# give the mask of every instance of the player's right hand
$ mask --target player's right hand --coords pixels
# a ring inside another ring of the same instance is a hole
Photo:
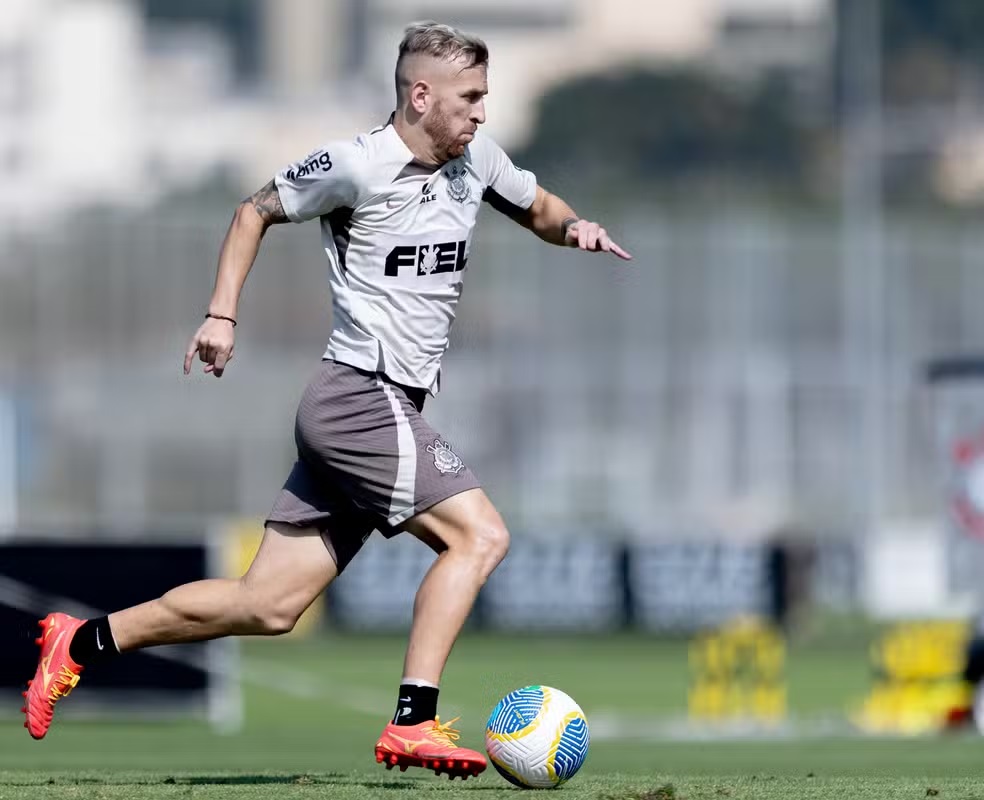
[[[211,373],[217,378],[221,377],[227,364],[233,358],[234,342],[234,327],[232,323],[224,319],[206,318],[191,340],[186,351],[184,361],[184,374],[190,374],[192,362],[197,352],[199,360],[205,364],[204,373]]]

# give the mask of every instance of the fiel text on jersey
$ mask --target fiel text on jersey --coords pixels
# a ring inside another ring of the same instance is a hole
[[[467,264],[467,240],[398,246],[390,251],[385,261],[384,274],[388,277],[397,277],[402,274],[415,273],[419,277],[435,274],[461,272]]]
[[[438,200],[437,199],[437,194],[432,191],[433,188],[429,182],[424,184],[422,191],[422,198],[420,202],[421,205]]]

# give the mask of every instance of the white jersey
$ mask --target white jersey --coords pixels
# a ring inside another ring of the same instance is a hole
[[[437,393],[441,360],[446,350],[470,250],[472,234],[483,198],[502,211],[529,209],[536,195],[536,178],[532,173],[515,167],[499,145],[479,132],[460,157],[438,167],[421,165],[414,157],[391,123],[350,142],[331,142],[299,162],[280,171],[275,179],[282,205],[291,222],[320,218],[324,248],[329,260],[333,327],[324,357],[369,371],[384,373],[391,381]]]

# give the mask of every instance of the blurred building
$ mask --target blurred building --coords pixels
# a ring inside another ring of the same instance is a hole
[[[0,177],[13,189],[0,200],[4,213],[35,219],[47,212],[91,204],[149,205],[164,194],[217,179],[226,181],[242,192],[262,184],[276,168],[328,138],[348,136],[384,120],[392,105],[392,71],[396,45],[407,22],[428,17],[446,21],[485,37],[493,51],[488,129],[507,146],[525,138],[533,124],[536,99],[548,87],[580,73],[661,60],[697,60],[737,77],[777,67],[815,74],[827,61],[829,0],[691,0],[686,3],[655,3],[642,0],[538,0],[235,0],[6,0],[0,36]]]
[[[243,82],[234,40],[223,25],[187,17],[170,20],[152,16],[145,5],[134,0],[10,0],[4,4],[4,23],[0,31],[0,176],[15,189],[1,202],[5,213],[35,220],[46,213],[86,205],[147,206],[168,192],[201,185],[214,176],[240,186],[252,167],[266,175],[289,154],[302,153],[327,136],[345,135],[367,123],[372,110],[359,107],[356,94],[340,100],[331,81],[321,80],[300,100],[302,85],[290,92],[294,75],[280,75],[276,63],[252,83]],[[333,31],[332,4],[313,4],[322,9],[323,30]],[[289,46],[288,30],[279,37]]]

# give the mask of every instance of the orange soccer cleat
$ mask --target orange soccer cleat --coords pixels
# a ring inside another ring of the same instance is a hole
[[[34,739],[44,738],[51,723],[56,703],[71,692],[78,682],[83,668],[72,659],[69,653],[69,646],[75,631],[85,622],[63,613],[53,613],[38,622],[44,632],[35,642],[41,647],[39,664],[33,680],[28,682],[28,690],[22,694],[27,699],[22,711],[27,715],[24,725]]]
[[[459,732],[450,727],[458,718],[442,724],[437,718],[412,726],[397,726],[391,722],[386,726],[375,748],[376,762],[385,764],[388,770],[397,765],[402,772],[411,766],[431,769],[437,774],[446,773],[452,781],[458,775],[464,780],[469,776],[477,776],[487,768],[486,758],[477,752],[460,747],[454,742],[459,738]]]

